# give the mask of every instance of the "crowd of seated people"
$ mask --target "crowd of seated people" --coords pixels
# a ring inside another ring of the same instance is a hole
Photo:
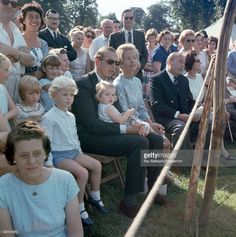
[[[83,236],[83,227],[93,225],[96,221],[91,218],[84,204],[85,187],[90,178],[90,187],[88,202],[102,214],[109,215],[109,207],[101,200],[100,187],[102,166],[100,162],[90,157],[86,153],[98,154],[108,156],[125,156],[127,163],[125,188],[123,197],[119,204],[119,212],[130,218],[134,218],[139,210],[139,193],[143,191],[146,177],[149,193],[163,166],[145,167],[141,165],[140,154],[141,150],[157,150],[162,153],[167,152],[175,145],[188,119],[204,80],[212,56],[216,51],[218,39],[214,37],[209,37],[201,31],[197,32],[187,29],[181,32],[178,40],[170,30],[149,29],[145,32],[134,29],[135,15],[131,9],[124,10],[121,17],[121,22],[104,19],[101,23],[101,35],[96,37],[96,30],[89,26],[74,26],[67,36],[60,32],[60,15],[56,10],[50,9],[45,13],[40,4],[34,1],[24,4],[18,17],[19,28],[12,22],[20,6],[20,1],[0,1],[0,160],[0,169],[7,166],[7,162],[15,168],[8,168],[11,173],[0,177],[0,229],[16,230],[22,236],[75,236]],[[225,100],[226,108],[226,118],[232,126],[232,135],[236,136],[235,108],[236,98],[232,91],[226,91],[229,93]],[[184,141],[182,149],[192,149],[192,145],[196,140],[199,124],[199,118],[192,122],[189,135]],[[20,222],[21,213],[16,200],[9,197],[13,189],[17,189],[25,209],[25,222]],[[153,203],[171,208],[172,204],[163,194],[157,193]],[[236,65],[235,49],[228,55],[228,71],[235,77],[234,71]],[[222,142],[222,156],[226,159],[233,159],[224,147]],[[40,210],[32,220],[28,208]],[[236,88],[236,80],[230,80],[227,87]],[[154,118],[149,114],[145,101],[149,104]],[[206,142],[206,148],[209,143],[210,135],[208,130]],[[58,212],[51,211],[56,204]],[[37,204],[30,201],[37,198]],[[62,196],[63,188],[67,190]]]

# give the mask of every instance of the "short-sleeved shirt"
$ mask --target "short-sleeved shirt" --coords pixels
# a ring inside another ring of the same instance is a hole
[[[21,104],[17,104],[16,107],[18,112],[17,119],[21,120],[22,119],[32,118],[37,117],[43,116],[44,112],[44,108],[43,107],[40,103],[36,103],[35,105],[31,106],[25,106]]]
[[[166,63],[167,57],[168,57],[170,53],[178,51],[176,50],[178,49],[173,46],[172,45],[168,51],[164,50],[166,49],[161,45],[160,45],[154,50],[152,58],[152,62],[160,62],[161,64],[161,69],[160,69],[161,71],[165,69],[166,65]]]
[[[79,191],[79,188],[73,176],[69,172],[53,168],[47,180],[43,183],[39,185],[30,185],[25,183],[19,179],[13,174],[9,173],[0,177],[0,208],[7,209],[11,216],[14,230],[18,230],[18,237],[67,237],[66,224],[65,222],[66,218],[65,208],[68,203],[76,197]],[[37,196],[32,194],[37,191]]]
[[[78,136],[75,119],[75,117],[72,113],[68,111],[64,111],[60,109],[55,106],[53,106],[42,118],[41,122],[42,126],[45,130],[47,135],[51,142],[51,147],[52,151],[61,151],[78,150],[81,154],[82,152]]]

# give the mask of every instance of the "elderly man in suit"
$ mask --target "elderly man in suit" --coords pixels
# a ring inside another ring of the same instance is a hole
[[[170,135],[172,144],[175,145],[189,117],[189,115],[194,105],[195,101],[194,101],[189,87],[189,83],[187,78],[181,74],[185,67],[185,58],[182,54],[178,52],[174,52],[169,55],[167,59],[167,64],[166,68],[158,74],[154,75],[150,80],[150,98],[151,108],[156,122],[161,123],[165,128],[166,133]],[[184,150],[192,148],[190,141],[194,141],[197,135],[199,123],[195,122],[192,122],[189,133],[186,137],[182,147]],[[208,140],[205,144],[209,144],[209,136],[207,136]]]
[[[112,75],[119,64],[115,49],[111,47],[107,46],[99,49],[95,56],[95,70],[92,72],[82,77],[81,80],[77,81],[79,92],[75,97],[72,107],[72,112],[75,114],[78,133],[82,148],[84,152],[113,156],[127,156],[126,182],[125,187],[125,197],[121,202],[119,208],[123,214],[131,218],[135,216],[138,210],[136,196],[138,193],[143,191],[144,180],[146,171],[145,167],[141,167],[140,158],[140,154],[141,150],[154,149],[159,150],[163,149],[163,138],[153,133],[139,134],[142,129],[142,125],[133,125],[128,127],[114,123],[110,123],[104,122],[98,118],[98,103],[95,97],[96,91],[95,87],[98,82],[104,80],[108,80]],[[147,172],[149,190],[151,188],[160,172],[160,167],[148,167]],[[156,204],[165,205],[165,201],[158,193],[156,200]],[[120,108],[118,101],[115,105],[119,110]]]
[[[55,9],[51,9],[46,12],[45,17],[45,22],[47,27],[39,32],[39,37],[46,41],[48,44],[49,48],[63,48],[67,50],[67,55],[70,61],[72,61],[76,59],[77,55],[76,51],[75,51],[67,37],[59,32],[58,29],[60,22],[60,18],[59,14]]]
[[[131,43],[135,45],[139,52],[140,67],[141,68],[137,69],[137,73],[136,76],[142,80],[142,69],[145,65],[147,62],[148,54],[147,49],[145,43],[145,37],[143,32],[136,30],[133,29],[134,22],[135,18],[133,11],[131,9],[127,9],[122,12],[122,17],[123,29],[120,31],[116,33],[111,34],[109,40],[109,45],[116,49],[122,44],[127,43]]]
[[[103,19],[101,22],[101,26],[102,34],[94,39],[91,44],[89,48],[89,55],[91,60],[94,61],[94,57],[99,48],[106,46],[108,46],[108,39],[109,37],[112,32],[112,28],[113,24],[112,20],[108,19]]]

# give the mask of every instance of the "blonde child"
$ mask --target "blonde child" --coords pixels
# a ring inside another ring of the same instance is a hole
[[[4,55],[0,53],[0,112],[8,121],[16,117],[17,115],[17,110],[14,102],[10,96],[4,85],[9,75],[9,71],[11,64],[10,60]]]
[[[16,107],[18,111],[18,115],[16,119],[17,123],[22,122],[26,120],[32,120],[38,122],[40,122],[42,117],[44,113],[44,109],[42,105],[39,103],[41,88],[41,86],[37,78],[33,76],[28,75],[24,75],[21,79],[18,86],[19,95],[21,100],[21,103],[16,105]]]
[[[40,101],[44,108],[46,113],[51,107],[52,107],[54,103],[52,99],[49,97],[48,90],[52,81],[57,77],[61,75],[61,69],[60,71],[61,62],[58,56],[50,54],[43,59],[41,67],[42,67],[42,71],[44,75],[45,76],[41,79],[40,80],[40,84],[42,88],[41,95],[41,101]]]
[[[98,107],[98,111],[99,119],[105,122],[116,123],[130,125],[142,123],[143,124],[146,131],[148,132],[149,130],[155,132],[150,127],[148,123],[142,121],[134,117],[135,110],[133,108],[128,110],[121,114],[116,108],[113,104],[117,99],[115,86],[111,83],[106,81],[100,81],[96,86],[96,98],[99,102]]]
[[[84,226],[93,224],[94,223],[85,210],[83,198],[84,198],[85,187],[89,176],[90,177],[91,185],[91,190],[89,195],[88,202],[97,208],[102,213],[107,213],[108,211],[104,206],[101,200],[99,188],[101,177],[101,164],[96,160],[84,154],[81,149],[77,133],[74,115],[68,111],[72,104],[74,99],[74,96],[78,91],[74,80],[65,76],[61,76],[54,79],[50,87],[49,92],[56,104],[42,117],[42,124],[51,142],[51,146],[54,166],[71,172],[75,177],[80,189],[79,198],[81,218]]]
[[[104,81],[100,81],[96,86],[96,98],[99,102],[98,107],[98,111],[99,119],[106,122],[124,124],[129,120],[134,113],[135,111],[134,109],[130,109],[122,114],[119,112],[113,104],[117,99],[115,86],[112,83]]]
[[[140,79],[134,76],[135,75],[140,64],[139,61],[139,52],[133,44],[124,44],[119,46],[117,50],[118,59],[120,63],[120,67],[122,72],[113,82],[116,87],[117,95],[119,99],[120,104],[122,108],[122,111],[126,111],[130,108],[134,108],[136,111],[135,115],[139,119],[146,122],[150,125],[150,132],[154,132],[163,137],[164,151],[169,150],[170,144],[169,140],[165,136],[164,127],[160,124],[151,121],[149,116],[143,99],[142,92],[142,85]]]

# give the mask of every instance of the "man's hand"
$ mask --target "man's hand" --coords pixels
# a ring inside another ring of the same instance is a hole
[[[154,129],[155,132],[161,135],[165,134],[165,129],[161,124],[157,123],[153,123],[149,125]]]
[[[177,118],[178,119],[182,121],[187,122],[187,121],[189,117],[189,115],[187,114],[182,114],[180,113]]]
[[[147,136],[149,133],[150,132],[145,129],[145,125],[141,123],[137,123],[133,125],[132,125],[127,128],[127,134],[134,134],[143,136]]]

